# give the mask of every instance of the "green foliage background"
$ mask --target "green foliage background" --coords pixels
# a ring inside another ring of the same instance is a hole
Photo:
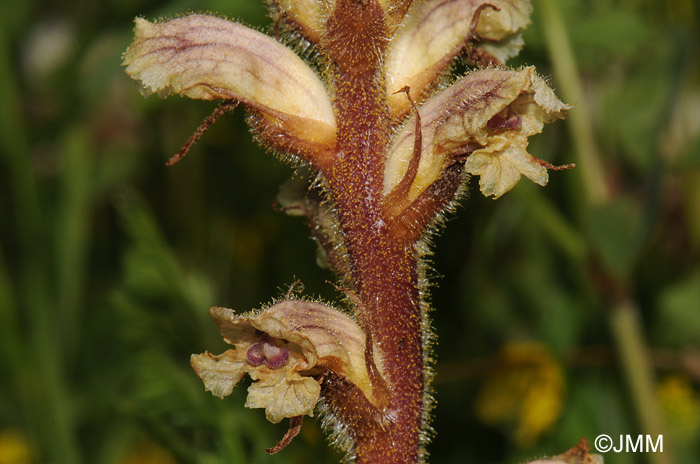
[[[337,300],[338,292],[326,282],[333,276],[316,266],[315,246],[304,222],[275,212],[270,205],[291,170],[253,143],[239,111],[218,121],[181,164],[166,169],[163,165],[214,107],[212,103],[142,97],[120,67],[120,56],[130,41],[133,17],[153,19],[195,11],[215,12],[259,28],[269,27],[265,9],[252,0],[61,1],[2,2],[0,14],[0,463],[276,463],[337,462],[340,457],[325,444],[316,420],[307,418],[300,438],[276,457],[264,453],[285,431],[266,422],[261,412],[244,409],[245,385],[223,402],[207,394],[189,366],[189,354],[225,349],[206,310],[215,304],[246,311],[281,295],[295,278],[302,278],[308,294]],[[433,316],[438,337],[435,421],[436,437],[430,449],[434,463],[506,463],[563,451],[585,436],[664,433],[664,454],[607,453],[606,463],[688,463],[700,461],[700,7],[692,0],[538,0],[524,51],[514,64],[534,64],[565,100],[577,104],[568,120],[550,126],[530,143],[532,153],[554,163],[579,163],[575,171],[551,174],[550,185],[543,189],[524,181],[497,203],[479,196],[473,180],[456,216],[436,238],[432,267]],[[518,406],[495,424],[479,419],[480,400],[531,404],[544,398],[550,409],[534,410],[534,417],[555,416],[550,424],[532,425]],[[546,348],[546,357],[514,364],[502,361],[501,347],[526,341]],[[551,389],[546,372],[563,372],[565,387]],[[533,432],[532,440],[517,440],[518,425]],[[509,389],[503,379],[518,379],[526,388]],[[665,388],[675,382],[686,389]]]

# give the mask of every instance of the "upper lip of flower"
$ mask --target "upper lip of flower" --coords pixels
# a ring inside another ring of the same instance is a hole
[[[261,115],[261,135],[275,148],[296,153],[319,168],[323,157],[335,144],[336,123],[332,105],[321,79],[290,49],[264,34],[225,19],[204,15],[191,15],[160,23],[151,23],[139,17],[135,21],[135,39],[125,53],[123,59],[128,75],[140,81],[148,93],[157,92],[161,94],[176,93],[198,99],[219,99],[240,101]],[[265,138],[265,128],[271,133]]]

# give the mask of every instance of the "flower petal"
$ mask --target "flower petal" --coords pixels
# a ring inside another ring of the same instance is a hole
[[[233,350],[228,350],[221,355],[215,356],[208,352],[198,355],[191,355],[191,364],[196,373],[202,380],[205,386],[205,391],[211,391],[213,395],[222,398],[231,394],[234,387],[241,379],[246,372],[245,363],[245,357],[241,358],[240,353]]]
[[[497,41],[505,39],[521,31],[530,24],[530,16],[532,12],[531,0],[491,0],[487,2],[496,8],[489,8],[484,10],[480,16],[475,31],[479,38],[483,40]]]
[[[477,63],[483,66],[500,65],[505,63],[512,58],[519,54],[524,45],[524,41],[521,34],[519,33],[499,41],[481,41],[474,47],[484,53],[478,53],[474,54],[478,59]]]
[[[468,158],[464,169],[471,174],[480,176],[479,184],[481,192],[486,196],[493,196],[495,200],[513,188],[523,174],[536,183],[542,186],[546,185],[548,181],[548,174],[546,168],[533,157],[525,151],[528,143],[526,137],[515,137],[509,138],[501,136],[494,139],[486,148],[474,151]]]
[[[234,99],[245,103],[260,111],[290,132],[303,140],[332,145],[335,137],[335,118],[331,104],[321,80],[304,62],[289,49],[268,36],[236,23],[212,16],[190,15],[161,23],[151,23],[139,17],[135,20],[135,39],[124,55],[125,70],[132,78],[140,80],[148,91],[164,94],[175,93],[198,99]]]
[[[522,37],[522,30],[530,24],[530,17],[532,10],[531,0],[493,0],[489,2],[493,8],[483,10],[475,29],[476,39],[473,44],[473,48],[467,48],[467,58],[481,66],[501,65],[511,58],[518,55],[524,44]]]
[[[392,40],[387,51],[386,68],[388,100],[394,114],[402,114],[410,109],[410,105],[404,94],[395,94],[406,86],[410,87],[412,95],[417,98],[429,84],[433,82],[438,75],[447,68],[460,49],[469,34],[474,16],[486,1],[482,0],[433,0],[414,2]]]
[[[472,163],[471,169],[497,162],[502,163],[493,165],[493,169],[510,167],[499,174],[493,170],[488,171],[490,178],[483,186],[489,192],[504,192],[512,188],[514,171],[510,168],[515,166],[538,183],[546,183],[546,177],[527,160],[516,153],[516,148],[526,155],[527,137],[541,131],[544,124],[565,117],[568,106],[559,101],[554,93],[531,67],[517,71],[498,69],[487,69],[475,71],[460,79],[447,89],[431,98],[420,108],[422,139],[421,156],[417,174],[409,192],[409,199],[413,200],[429,186],[436,181],[449,163],[457,156],[474,155],[482,148],[481,155],[489,154],[491,160],[477,156]],[[415,121],[412,117],[394,138],[385,165],[384,195],[389,194],[405,175],[413,153]]]
[[[299,346],[305,360],[305,365],[299,369],[309,369],[316,366],[326,367],[345,377],[363,391],[371,402],[375,402],[372,386],[365,362],[365,335],[361,328],[348,316],[337,310],[323,304],[301,300],[284,300],[260,312],[238,316],[233,310],[225,308],[212,308],[210,315],[215,319],[225,340],[238,347],[241,339],[246,339],[256,330],[275,338],[285,340]]]
[[[251,371],[251,378],[258,381],[253,383],[248,389],[248,396],[245,406],[249,408],[265,408],[266,417],[270,422],[277,423],[284,419],[305,415],[313,416],[313,411],[320,396],[320,384],[311,377],[303,377],[297,373],[287,373],[281,372],[271,375],[262,371]]]

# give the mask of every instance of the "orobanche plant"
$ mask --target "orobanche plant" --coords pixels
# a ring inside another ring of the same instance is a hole
[[[291,46],[242,25],[218,17],[196,14],[154,23],[136,18],[135,39],[124,55],[125,71],[148,91],[223,102],[168,164],[176,162],[217,117],[241,103],[247,108],[251,128],[262,145],[306,168],[308,184],[297,199],[287,194],[281,204],[285,211],[306,216],[328,264],[335,272],[347,297],[342,309],[289,294],[265,308],[241,314],[219,306],[209,310],[225,341],[234,347],[218,356],[207,353],[192,356],[191,364],[207,390],[223,399],[247,373],[254,381],[248,389],[246,407],[263,409],[271,423],[290,419],[290,430],[270,452],[278,452],[298,433],[305,415],[321,414],[334,443],[358,463],[406,464],[425,461],[431,409],[431,331],[424,285],[426,236],[454,203],[469,175],[479,176],[480,191],[496,199],[515,186],[522,174],[541,185],[548,183],[547,169],[557,168],[527,153],[528,137],[541,131],[544,124],[564,117],[567,108],[532,67],[511,70],[502,65],[522,47],[521,31],[529,22],[531,7],[529,0],[278,0],[269,2],[276,28]],[[476,68],[454,81],[449,70],[460,57]],[[304,51],[306,62],[292,50]]]

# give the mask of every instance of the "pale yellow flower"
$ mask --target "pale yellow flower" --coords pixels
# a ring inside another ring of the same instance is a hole
[[[255,381],[249,388],[246,406],[250,408],[264,408],[268,419],[275,424],[283,419],[312,414],[320,396],[321,387],[317,377],[329,370],[345,378],[359,388],[371,403],[376,403],[365,359],[365,334],[353,320],[339,311],[319,303],[287,299],[264,310],[240,315],[228,308],[212,308],[210,315],[217,323],[225,341],[235,347],[218,356],[206,352],[191,358],[192,366],[203,381],[207,390],[221,398],[227,396],[246,373]]]
[[[414,199],[432,185],[456,155],[470,151],[465,168],[467,172],[481,177],[479,185],[483,194],[498,198],[514,187],[522,174],[542,186],[548,182],[547,170],[544,164],[526,152],[528,137],[540,132],[544,124],[565,117],[568,106],[563,104],[531,67],[518,71],[499,69],[486,69],[472,72],[460,79],[447,89],[431,98],[420,108],[422,143],[418,170],[410,189],[409,198]],[[415,119],[411,118],[394,139],[387,156],[384,189],[386,194],[396,187],[407,171],[414,152]]]

